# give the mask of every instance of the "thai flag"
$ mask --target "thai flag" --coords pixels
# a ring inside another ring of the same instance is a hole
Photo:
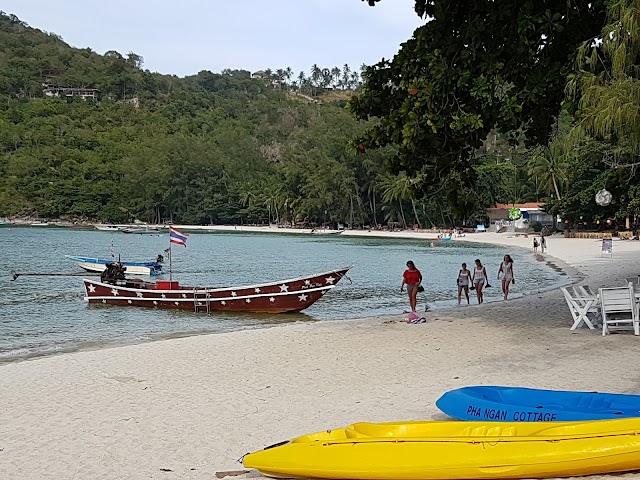
[[[188,234],[184,234],[178,230],[172,227],[170,227],[170,243],[174,243],[186,247],[186,242],[189,235]]]

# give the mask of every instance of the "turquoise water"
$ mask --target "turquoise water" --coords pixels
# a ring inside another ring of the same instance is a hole
[[[439,242],[434,248],[429,241],[301,235],[219,233],[191,234],[187,248],[173,246],[173,278],[186,285],[205,286],[242,285],[289,278],[320,272],[347,265],[355,265],[349,273],[352,284],[345,280],[310,308],[299,314],[198,314],[181,311],[140,309],[85,304],[81,277],[22,276],[11,282],[10,272],[81,272],[65,255],[108,258],[112,244],[123,260],[151,260],[168,247],[168,236],[137,235],[47,227],[25,227],[21,228],[0,228],[0,243],[3,253],[0,263],[0,362],[101,346],[139,342],[168,337],[263,327],[278,323],[355,318],[385,314],[397,314],[408,308],[408,299],[399,289],[406,261],[412,259],[424,275],[426,292],[419,294],[419,309],[427,303],[434,309],[457,304],[456,278],[461,262],[472,265],[474,258],[480,258],[486,266],[493,287],[486,290],[487,300],[501,299],[499,282],[494,279],[503,254],[509,253],[514,257],[516,282],[512,289],[514,297],[528,293],[527,289],[549,288],[568,282],[562,272],[536,260],[530,252],[509,250],[502,247],[456,242]]]

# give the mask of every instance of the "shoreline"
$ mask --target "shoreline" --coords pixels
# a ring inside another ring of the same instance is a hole
[[[640,375],[619,368],[620,362],[636,356],[639,338],[627,332],[602,337],[600,330],[568,330],[573,321],[560,290],[556,289],[512,300],[488,303],[472,308],[454,308],[427,313],[428,323],[414,325],[403,322],[404,316],[398,315],[362,319],[278,325],[268,328],[192,336],[52,356],[1,365],[0,387],[2,438],[0,442],[0,469],[8,478],[38,480],[70,478],[210,480],[217,472],[243,469],[236,461],[244,454],[285,439],[359,421],[385,421],[446,418],[435,408],[435,400],[448,389],[474,384],[518,385],[539,388],[640,393]],[[636,275],[640,242],[613,241],[613,258],[601,257],[597,241],[548,237],[549,254],[542,261],[564,261],[583,276],[578,280],[593,287],[618,285],[626,277]],[[528,248],[530,239],[503,236],[499,246]],[[468,234],[459,240],[493,243],[495,233]],[[635,478],[638,473],[628,473],[615,478]],[[593,479],[614,478],[603,474]],[[516,280],[526,273],[516,271]]]
[[[56,356],[114,348],[131,346],[193,336],[216,335],[230,331],[210,331],[181,331],[165,333],[156,333],[148,338],[126,339],[116,342],[89,341],[57,348],[53,347],[42,352],[28,353],[17,352],[13,355],[0,358],[0,367],[13,363],[31,361]],[[545,268],[550,268],[565,276],[566,281],[562,281],[562,277],[558,276],[556,281],[540,287],[514,293],[510,299],[511,303],[529,296],[555,290],[561,286],[575,283],[580,280],[581,274],[561,259],[549,256],[544,258]],[[344,237],[357,238],[367,237],[400,240],[431,241],[430,232],[419,232],[409,231],[389,232],[373,231],[345,231]],[[420,302],[429,304],[428,314],[442,313],[462,307],[482,308],[474,302],[474,292],[470,291],[471,305],[455,305],[456,293],[454,288],[449,299],[425,299]],[[386,313],[350,315],[339,318],[325,319],[312,319],[311,322],[334,322],[374,320],[383,317],[401,317],[406,314],[399,311],[395,313]],[[297,229],[270,229],[259,227],[251,227],[249,233],[272,235],[308,234],[308,231]],[[453,240],[470,244],[490,244],[496,247],[502,245],[499,238],[487,242],[477,241],[470,236],[469,238],[461,237]],[[256,330],[278,326],[277,323],[257,326],[241,327],[231,331]],[[484,304],[503,303],[502,294],[485,297]],[[215,230],[235,234],[241,233],[231,226],[218,226]],[[518,258],[529,253],[522,245],[511,246],[519,252],[514,256]],[[494,282],[493,290],[489,294],[499,292],[500,282]],[[299,322],[283,322],[283,326],[293,325]],[[303,320],[303,325],[310,322]]]

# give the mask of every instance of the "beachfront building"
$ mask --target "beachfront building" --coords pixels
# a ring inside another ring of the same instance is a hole
[[[507,231],[512,232],[520,230],[523,231],[528,229],[537,223],[539,223],[544,226],[554,226],[554,216],[543,210],[545,203],[535,202],[512,204],[499,204],[487,209],[487,215],[490,221],[491,227],[491,231]],[[512,220],[509,217],[509,212],[514,207],[518,208],[522,215],[518,220]]]
[[[96,99],[99,91],[100,90],[89,88],[65,87],[51,86],[47,84],[43,84],[43,95],[46,97],[65,97],[69,98],[74,96],[79,97],[83,100],[89,99]]]

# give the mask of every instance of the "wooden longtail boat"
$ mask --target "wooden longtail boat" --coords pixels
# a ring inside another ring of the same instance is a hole
[[[97,281],[83,278],[86,293],[85,300],[90,303],[94,303],[127,306],[150,307],[188,310],[199,312],[219,311],[277,313],[300,311],[307,308],[329,291],[343,278],[351,266],[313,275],[281,281],[252,285],[233,287],[204,287],[182,286],[176,281],[165,281],[149,282],[138,279],[113,279]]]

